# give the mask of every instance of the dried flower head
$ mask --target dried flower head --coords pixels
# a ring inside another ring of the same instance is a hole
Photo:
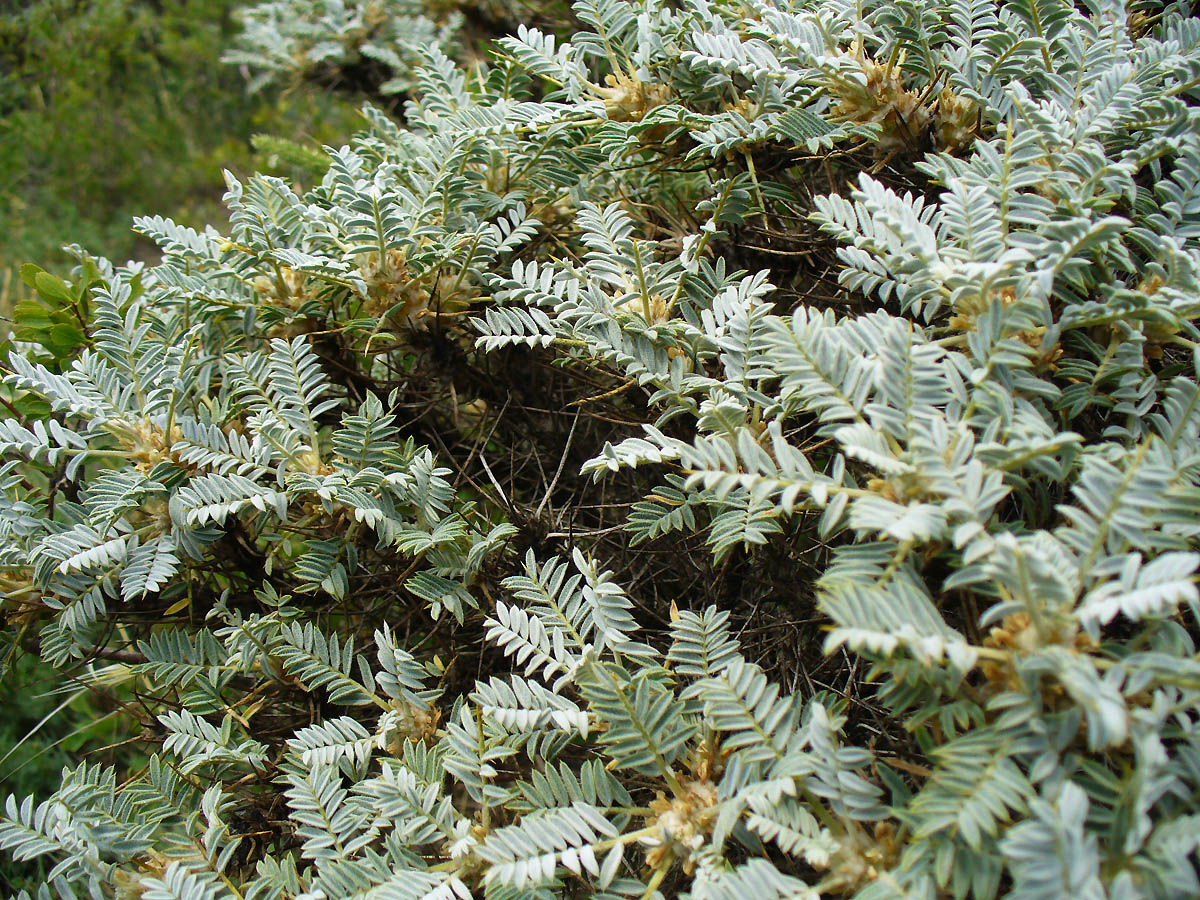
[[[931,119],[930,111],[922,105],[920,94],[904,88],[902,72],[903,52],[894,62],[881,64],[865,54],[862,39],[857,38],[846,55],[857,63],[860,74],[839,78],[834,89],[838,101],[833,109],[835,119],[852,123],[878,125],[881,129],[876,151],[881,157],[915,146]]]
[[[651,811],[646,823],[656,829],[653,835],[641,838],[641,843],[647,847],[646,862],[652,868],[659,868],[669,856],[682,861],[685,872],[690,874],[695,868],[694,853],[702,847],[713,826],[713,815],[718,799],[716,787],[711,781],[690,780],[682,782],[682,795],[668,799],[661,791],[649,807]]]

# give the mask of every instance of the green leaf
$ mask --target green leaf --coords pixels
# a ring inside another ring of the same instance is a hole
[[[75,299],[70,290],[69,286],[61,279],[49,273],[42,271],[35,274],[33,286],[40,296],[47,301],[63,306],[71,305]]]

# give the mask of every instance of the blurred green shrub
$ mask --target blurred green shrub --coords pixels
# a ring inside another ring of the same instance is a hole
[[[284,96],[246,92],[246,74],[219,61],[236,28],[234,0],[35,0],[26,4],[5,0],[0,3],[0,222],[0,272],[30,261],[60,271],[69,259],[60,249],[64,235],[113,259],[158,255],[130,229],[132,215],[167,209],[182,220],[212,218],[223,192],[222,167],[245,173],[263,165],[254,161],[250,137],[260,131],[322,141],[352,130],[354,104],[336,96],[291,92]],[[8,289],[23,298],[22,286],[10,275]]]

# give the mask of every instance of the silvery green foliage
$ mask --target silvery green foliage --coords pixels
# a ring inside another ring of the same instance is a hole
[[[456,10],[439,17],[415,0],[304,0],[270,0],[240,11],[242,30],[223,61],[246,66],[254,75],[250,87],[257,89],[280,78],[314,77],[362,66],[377,65],[386,76],[378,86],[382,94],[401,93],[410,89],[423,49],[433,47],[449,49],[464,19]]]
[[[430,898],[588,896],[785,897],[1172,898],[1197,894],[1200,662],[1197,656],[1200,404],[1197,376],[1200,26],[1173,6],[1148,19],[1113,3],[689,3],[578,2],[584,31],[565,42],[529,27],[497,43],[494,64],[467,72],[428,50],[402,127],[371,110],[369,130],[330,154],[329,173],[306,195],[269,176],[229,182],[229,235],[139,219],[165,253],[155,270],[113,269],[94,297],[93,345],[60,374],[31,353],[13,353],[7,385],[50,403],[44,421],[3,423],[0,448],[77,486],[68,501],[0,469],[9,508],[0,520],[6,591],[44,606],[40,652],[61,664],[107,648],[108,626],[140,608],[189,610],[190,624],[143,628],[129,673],[160,684],[162,752],[118,790],[115,772],[81,765],[49,800],[8,800],[0,844],[18,857],[54,859],[46,897]],[[479,587],[479,570],[513,532],[498,514],[458,496],[432,452],[401,439],[390,399],[362,386],[394,382],[407,349],[399,333],[470,312],[479,351],[536,346],[647,388],[656,417],[639,436],[594,449],[588,474],[645,466],[662,480],[629,517],[631,541],[699,531],[718,559],[807,530],[833,548],[815,592],[830,625],[826,648],[870,662],[879,706],[913,733],[924,759],[888,761],[843,737],[844,704],[788,693],[740,650],[727,611],[671,609],[666,651],[603,563],[577,548],[568,559],[530,553],[497,597]],[[356,572],[391,566],[434,615],[477,616],[501,666],[459,697],[443,689],[444,666],[383,620],[335,614]],[[734,271],[731,239],[801,212],[837,243],[841,285],[865,306],[858,315],[782,300],[775,273]],[[804,197],[787,170],[768,178],[754,160],[833,151],[876,169]],[[324,707],[288,736],[259,725],[261,692],[296,710],[298,695]],[[265,794],[287,811],[288,829],[254,849],[243,824]],[[668,241],[646,209],[689,206],[697,227]],[[898,159],[925,180],[921,193],[897,191],[882,174]],[[339,381],[322,337],[336,332],[359,377]]]

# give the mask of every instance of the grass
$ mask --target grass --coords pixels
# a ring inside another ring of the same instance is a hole
[[[156,212],[195,224],[222,219],[223,167],[245,175],[263,166],[251,148],[251,137],[260,131],[320,142],[337,141],[356,126],[354,102],[319,91],[249,95],[244,74],[219,61],[237,28],[234,0],[35,0],[31,4],[0,0],[0,287],[10,296],[21,287],[14,277],[1,274],[29,261],[60,273],[70,260],[60,247],[70,242],[115,260],[154,258],[154,248],[129,231],[132,216]]]

